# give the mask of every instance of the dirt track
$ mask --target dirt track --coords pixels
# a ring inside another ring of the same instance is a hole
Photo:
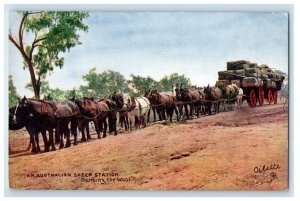
[[[197,119],[170,124],[156,124],[149,127],[128,133],[123,133],[116,136],[109,136],[105,139],[95,140],[65,149],[47,153],[32,155],[29,152],[9,155],[9,179],[11,188],[34,189],[144,189],[167,190],[171,189],[194,190],[284,190],[288,188],[288,115],[287,108],[283,111],[283,103],[275,105],[266,105],[262,107],[249,108],[246,104],[232,112],[224,112],[217,115],[206,116]],[[10,147],[14,148],[17,143],[22,144],[23,148],[27,146],[27,139],[10,133]],[[253,168],[273,164],[279,165],[279,169],[269,170],[262,173],[255,173]],[[36,177],[45,173],[58,173],[45,177]],[[100,176],[96,173],[114,173]],[[77,176],[77,173],[86,173],[86,175]],[[64,177],[60,176],[69,174]]]

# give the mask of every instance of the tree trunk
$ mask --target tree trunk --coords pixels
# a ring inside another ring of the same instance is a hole
[[[36,99],[40,99],[40,83],[37,83],[37,81],[35,75],[33,66],[30,60],[28,59],[26,59],[26,63],[27,62],[30,74],[32,85],[34,93],[35,100]]]

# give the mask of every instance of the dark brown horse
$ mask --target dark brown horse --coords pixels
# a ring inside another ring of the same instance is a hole
[[[180,96],[182,101],[186,103],[184,106],[187,114],[187,118],[193,118],[193,114],[195,110],[195,112],[198,118],[200,113],[202,102],[205,99],[204,94],[201,90],[193,89],[189,89],[182,87],[182,83],[179,90]],[[188,113],[188,109],[187,107],[189,104],[190,113]],[[177,90],[178,92],[178,89]]]
[[[32,121],[30,121],[30,117],[25,118],[21,123],[19,120],[19,123],[15,122],[16,109],[17,107],[15,106],[9,109],[9,130],[19,130],[25,127],[30,137],[29,143],[27,149],[27,150],[31,150],[29,149],[32,148],[31,151],[33,154],[41,150],[37,150],[36,144],[35,141],[36,136],[34,135],[37,135],[37,139],[38,139],[38,135],[40,132],[40,131],[37,127],[32,124]]]
[[[210,116],[211,114],[211,110],[213,105],[214,107],[215,114],[218,113],[219,113],[220,103],[220,101],[222,97],[222,92],[219,88],[215,87],[210,87],[209,85],[206,87],[204,87],[205,100],[206,114],[207,112]]]
[[[88,98],[81,99],[83,100],[76,99],[75,102],[78,106],[80,111],[80,116],[82,119],[81,121],[84,127],[88,126],[89,125],[85,125],[90,121],[94,122],[96,133],[97,131],[98,139],[102,138],[101,137],[100,129],[102,122],[104,125],[103,134],[103,138],[107,137],[106,136],[107,124],[106,119],[108,115],[109,111],[109,107],[106,102],[107,101],[99,100],[92,100]],[[82,140],[85,141],[84,131],[83,133],[82,131]],[[90,139],[89,132],[88,134],[88,139]]]
[[[154,104],[154,100],[151,100],[149,98],[151,98],[151,91],[149,90],[147,91],[145,91],[144,97],[148,98],[148,100],[150,101],[150,105],[153,106]],[[153,122],[157,121],[156,120],[156,113],[158,113],[156,107],[152,107],[153,115],[153,119],[154,117]],[[147,119],[147,123],[149,124],[150,122],[150,114],[151,110],[149,110]],[[159,118],[160,122],[162,120],[160,116],[159,115],[160,120]]]
[[[68,101],[61,103],[56,103],[42,100],[28,99],[25,97],[21,100],[20,100],[16,108],[15,116],[17,124],[30,125],[32,134],[31,137],[32,150],[37,152],[40,151],[38,136],[38,133],[41,131],[45,146],[45,151],[49,151],[49,147],[51,146],[51,150],[55,150],[53,138],[53,129],[57,130],[61,137],[60,148],[64,148],[63,136],[64,134],[67,138],[66,148],[70,146],[70,133],[68,125],[71,121],[71,130],[75,137],[74,144],[76,144],[77,132],[77,118],[78,108],[75,104]],[[50,132],[49,133],[49,143],[46,136],[46,131]]]
[[[118,112],[122,112],[124,108],[124,104],[123,95],[120,93],[114,92],[113,95],[112,93],[108,99],[105,99],[109,105],[110,106],[109,119],[109,130],[110,132],[114,132],[114,135],[117,135],[117,126],[116,128],[117,122],[117,114]]]
[[[164,92],[157,92],[157,90],[153,90],[149,93],[148,93],[146,97],[147,97],[153,109],[154,108],[155,108],[159,116],[159,119],[162,120],[162,119],[166,120],[165,113],[165,111],[170,119],[170,122],[172,122],[172,118],[174,111],[175,111],[177,118],[177,120],[179,120],[178,109],[177,111],[176,104],[176,98],[174,95]]]

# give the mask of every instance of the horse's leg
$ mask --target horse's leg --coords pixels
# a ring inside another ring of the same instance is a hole
[[[96,119],[94,119],[93,122],[95,126],[96,134],[97,132],[98,139],[101,139],[100,128],[101,122],[97,122],[99,121]]]
[[[66,148],[71,146],[70,135],[70,131],[68,127],[68,123],[64,128],[65,128],[64,131],[65,134],[67,139],[66,140],[66,145],[65,146]]]
[[[51,151],[55,151],[56,149],[55,144],[54,146],[54,142],[53,139],[54,141],[53,136],[54,138],[53,133],[53,129],[50,129],[48,130],[49,134],[49,148],[51,145]]]
[[[125,129],[128,130],[129,128],[129,123],[128,112],[126,112],[125,119]]]
[[[57,132],[59,133],[60,137],[60,142],[59,149],[63,149],[64,147],[64,128],[62,127],[63,125],[61,123],[60,121],[58,125],[59,125],[57,128]]]
[[[45,130],[41,131],[41,132],[44,143],[44,152],[49,152],[50,151],[49,148],[50,147],[49,143],[47,139],[46,132],[46,130]]]
[[[60,136],[58,129],[55,129],[55,144],[59,144],[61,139]]]
[[[171,122],[172,124],[172,118],[174,110],[174,108],[172,106],[169,110],[170,123]]]
[[[125,116],[123,115],[126,115],[122,112],[119,112],[119,120],[120,126],[123,130],[123,123],[125,128]]]
[[[138,129],[139,127],[139,119],[136,115],[135,117],[135,129]]]
[[[113,124],[114,128],[113,126],[114,132],[115,137],[117,134],[117,128],[116,123],[117,125],[117,120],[116,113],[114,113],[113,118]]]
[[[34,136],[35,138],[35,130],[30,126],[26,126],[26,128],[30,136],[30,142],[32,146],[31,147],[31,151],[32,153],[36,153],[37,152],[37,148],[36,146]]]
[[[143,118],[144,127],[147,127],[146,114],[145,115],[144,113]]]
[[[183,107],[180,103],[178,106],[177,113],[177,115],[179,111],[179,117],[177,116],[178,121],[179,120],[183,114],[182,107]]]
[[[33,153],[37,153],[37,149],[34,137],[35,137],[35,134],[32,132],[30,135],[30,141],[32,145],[31,153],[32,152]]]
[[[84,119],[83,121],[80,121],[79,126],[78,126],[81,133],[81,142],[85,142],[86,141],[85,132],[87,124],[87,121],[86,123]]]
[[[186,103],[184,106],[186,117],[187,115],[187,119],[189,119],[188,106]]]
[[[74,138],[74,140],[73,145],[77,145],[77,133],[78,121],[76,117],[75,117],[71,119],[71,133],[73,134]]]
[[[167,120],[170,114],[170,108],[167,108],[165,109],[163,115],[164,113],[164,120]]]
[[[39,136],[37,135],[39,135],[39,131],[35,130],[34,135],[35,136],[36,148],[37,152],[36,150],[37,153],[40,152],[39,140]]]
[[[149,125],[150,121],[150,113],[151,109],[150,109],[147,114],[147,122]]]
[[[107,126],[107,124],[106,117],[103,121],[104,128],[103,129],[103,138],[106,138]]]
[[[152,111],[153,111],[154,121],[152,122],[156,122],[156,111],[158,113],[158,111],[157,110],[153,108]],[[150,119],[150,110],[149,113],[148,119]],[[160,114],[158,114],[158,115],[159,115]]]
[[[176,106],[174,105],[175,114],[176,114],[177,121],[179,121],[180,118],[178,114],[178,110]]]
[[[196,114],[197,118],[199,118],[199,114],[200,108],[198,107],[200,107],[198,102],[195,103]]]
[[[87,121],[85,125],[86,132],[87,136],[87,140],[91,140],[91,138],[89,126],[89,121]]]
[[[193,115],[194,105],[192,102],[190,105],[190,118],[193,119]]]

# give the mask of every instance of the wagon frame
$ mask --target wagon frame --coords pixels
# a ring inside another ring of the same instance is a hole
[[[228,83],[232,83],[238,80],[240,84],[240,86],[239,86],[243,91],[243,100],[246,99],[249,106],[252,107],[256,107],[256,106],[258,102],[260,106],[264,105],[265,98],[269,104],[273,104],[271,103],[277,104],[278,92],[281,88],[282,80],[278,79],[271,78],[271,84],[272,85],[268,86],[268,80],[255,77],[254,77],[257,81],[258,82],[252,84],[252,86],[243,86],[243,79],[252,76],[245,76],[239,75],[232,73],[226,72],[222,72],[224,73],[235,76],[236,79],[225,80],[230,82]],[[222,83],[222,80],[218,80],[219,82],[221,81]]]

